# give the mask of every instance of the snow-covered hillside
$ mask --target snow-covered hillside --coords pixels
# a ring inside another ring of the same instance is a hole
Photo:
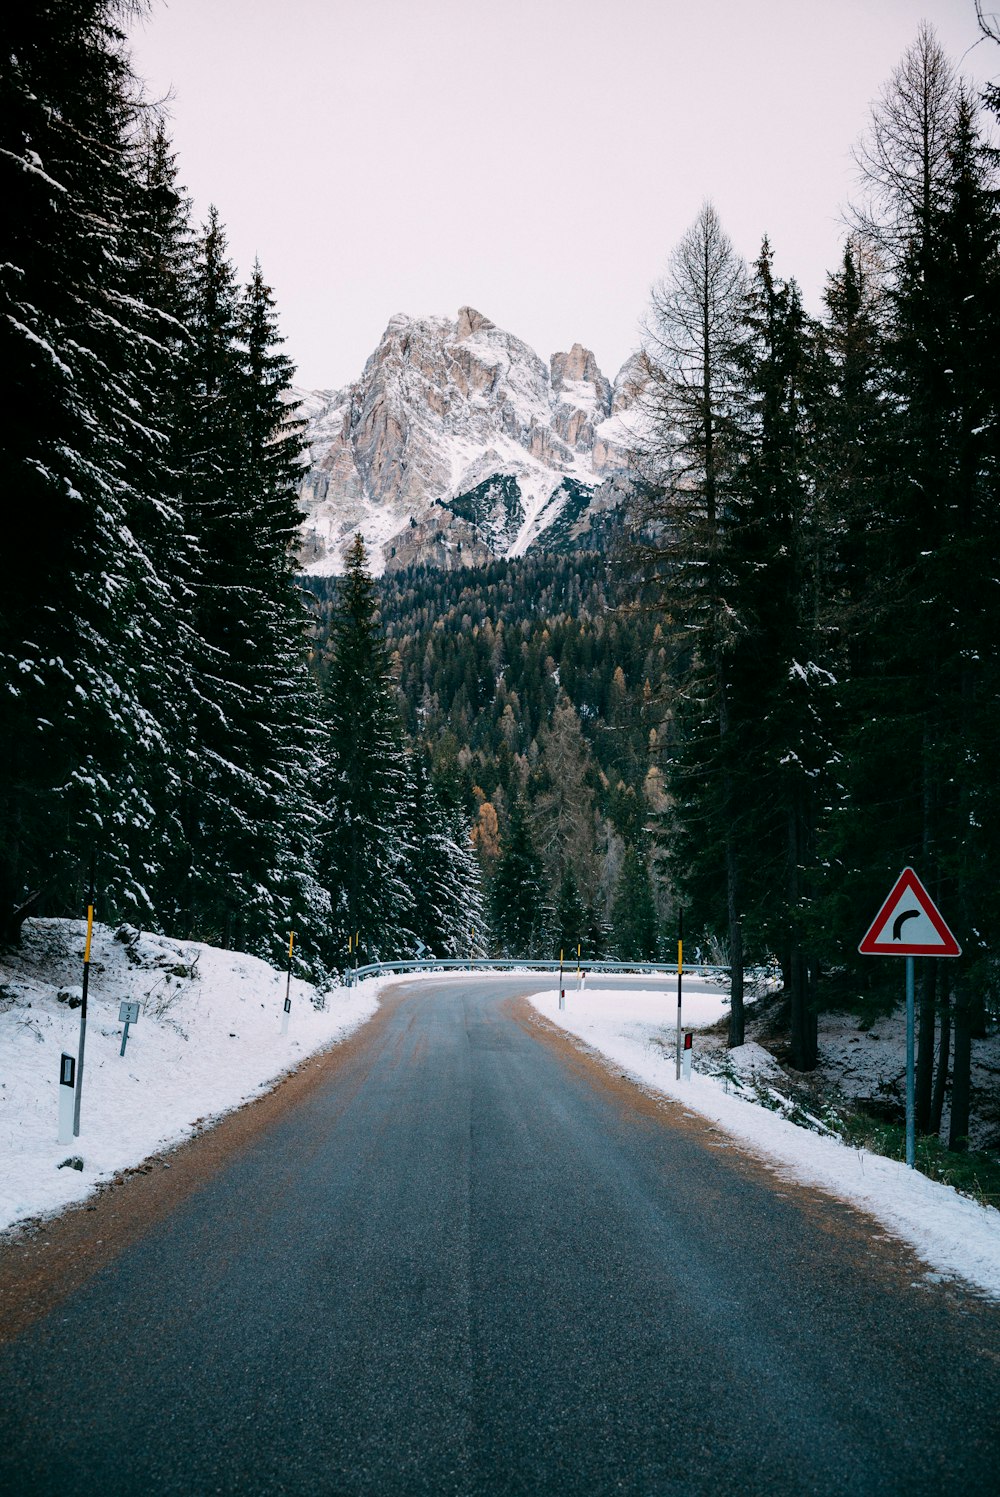
[[[529,346],[470,307],[462,307],[456,319],[393,317],[358,381],[339,392],[298,392],[312,459],[300,493],[306,514],[300,551],[304,571],[320,576],[339,571],[346,541],[360,529],[378,572],[419,561],[447,566],[521,554],[555,527],[566,541],[586,531],[594,514],[619,503],[630,437],[629,416],[640,388],[640,362],[629,359],[612,386],[598,367],[592,353],[578,344],[544,362]]]
[[[0,1228],[81,1200],[120,1171],[183,1140],[199,1126],[263,1092],[306,1055],[347,1035],[377,1008],[377,985],[371,982],[353,991],[337,988],[322,998],[310,984],[293,978],[288,1034],[281,1034],[286,976],[256,958],[196,943],[94,926],[80,1135],[68,1144],[57,1143],[60,1052],[77,1055],[85,923],[59,920],[27,921],[20,951],[4,955],[0,983]],[[142,1008],[122,1056],[119,1005],[123,1000],[138,1001]]]

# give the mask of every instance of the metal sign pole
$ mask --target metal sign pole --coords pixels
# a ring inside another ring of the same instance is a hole
[[[915,1077],[914,1054],[915,1007],[914,996],[914,958],[907,955],[906,961],[906,1165],[911,1168],[915,1168]]]
[[[676,1025],[676,1059],[675,1080],[681,1079],[682,1056],[682,987],[683,965],[683,911],[679,910],[678,915],[679,921],[677,967],[677,1002]]]

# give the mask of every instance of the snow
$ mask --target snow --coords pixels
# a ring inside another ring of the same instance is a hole
[[[559,1011],[557,991],[539,994],[530,999],[538,1011],[650,1090],[682,1102],[687,1109],[712,1120],[730,1136],[769,1164],[781,1177],[819,1188],[864,1210],[911,1247],[935,1275],[961,1279],[991,1298],[1000,1299],[1000,1213],[896,1161],[849,1145],[826,1131],[821,1119],[812,1119],[822,1132],[800,1126],[770,1108],[788,1108],[785,1099],[768,1088],[768,1080],[783,1073],[764,1048],[752,1043],[724,1053],[736,1076],[746,1078],[767,1097],[767,1106],[732,1092],[727,1078],[698,1073],[698,1042],[695,1038],[694,1073],[689,1081],[675,1079],[676,998],[673,989],[599,989],[575,991],[575,979],[567,986],[565,1011]],[[725,994],[705,981],[686,979],[683,998],[683,1026],[696,1029],[711,1024],[726,1012]]]
[[[289,1034],[280,1034],[287,976],[254,957],[144,933],[126,946],[107,928],[95,924],[92,945],[80,1135],[67,1144],[57,1143],[60,1053],[77,1054],[80,1011],[67,1000],[80,999],[85,923],[38,919],[25,924],[22,951],[6,959],[0,974],[0,1157],[5,1161],[0,1186],[0,1230],[28,1217],[50,1214],[85,1198],[100,1183],[191,1136],[203,1125],[262,1093],[307,1056],[346,1037],[377,1009],[379,984],[371,979],[354,990],[335,988],[322,999],[311,984],[292,978]],[[120,1055],[119,1003],[140,1001],[140,1020],[131,1026],[125,1056]],[[74,1155],[83,1158],[83,1171],[59,1165]]]

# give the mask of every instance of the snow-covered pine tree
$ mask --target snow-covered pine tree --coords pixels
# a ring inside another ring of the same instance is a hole
[[[436,957],[455,958],[466,956],[473,945],[480,948],[486,937],[481,874],[472,846],[469,828],[461,815],[448,816],[436,793],[424,755],[418,749],[409,755],[407,821],[409,847],[404,876],[414,904],[409,922],[414,933]]]
[[[218,215],[213,209],[195,250],[179,458],[187,527],[195,542],[192,629],[188,635],[191,688],[189,766],[182,816],[186,867],[179,870],[177,915],[186,927],[208,939],[276,956],[292,928],[316,931],[325,920],[326,906],[314,873],[315,816],[310,806],[319,734],[307,667],[306,616],[292,572],[302,426],[289,411],[290,362],[279,352],[271,292],[257,269],[245,295],[239,294]]]
[[[406,824],[406,772],[399,715],[363,540],[358,533],[347,549],[330,635],[330,657],[325,683],[327,720],[324,811],[319,868],[321,879],[330,896],[331,910],[326,955],[329,964],[343,969],[348,963],[349,942],[364,960],[391,959],[413,951],[413,901],[405,879],[410,852]]]
[[[150,684],[168,593],[158,559],[177,518],[159,490],[162,437],[155,411],[155,389],[165,350],[159,318],[136,293],[142,196],[137,166],[137,93],[113,6],[105,0],[55,0],[44,7],[26,6],[7,17],[0,77],[0,174],[6,206],[0,236],[0,352],[7,380],[0,480],[7,496],[6,540],[9,557],[0,616],[0,753],[0,911],[9,934],[29,893],[43,892],[49,909],[74,909],[80,866],[96,856],[105,909],[149,915],[153,867],[139,868],[136,851],[153,840],[161,762],[167,753],[156,687]]]

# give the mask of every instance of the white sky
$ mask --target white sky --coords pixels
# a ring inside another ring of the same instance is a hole
[[[840,258],[841,211],[853,188],[852,148],[878,92],[925,17],[961,70],[976,82],[1000,73],[1000,49],[978,39],[973,0],[387,0],[151,0],[151,15],[132,32],[136,66],[155,96],[172,90],[172,131],[182,176],[200,218],[214,201],[227,227],[233,259],[246,277],[256,254],[275,292],[287,347],[305,387],[339,386],[356,377],[394,312],[450,315],[467,302],[547,356],[577,340],[592,348],[610,378],[637,344],[637,324],[671,247],[709,197],[738,249],[752,259],[766,230],[773,242],[779,273],[797,277],[813,310],[826,274]]]

